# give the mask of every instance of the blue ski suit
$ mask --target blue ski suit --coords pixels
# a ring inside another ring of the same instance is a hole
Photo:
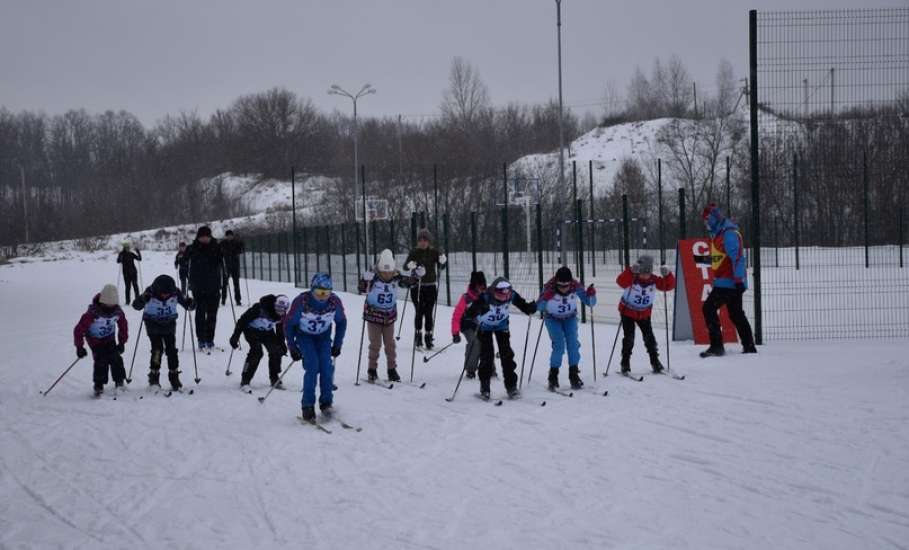
[[[577,314],[579,301],[589,307],[596,305],[596,296],[589,296],[583,286],[577,281],[573,281],[567,294],[561,294],[556,289],[555,278],[544,284],[544,288],[537,302],[537,308],[544,316],[546,328],[551,340],[552,348],[550,359],[550,368],[560,368],[567,348],[569,366],[577,366],[580,361],[580,345],[578,337],[578,325]]]
[[[302,401],[302,407],[314,406],[316,402],[315,388],[318,379],[320,390],[319,404],[331,405],[333,400],[333,377],[332,348],[341,348],[346,330],[347,322],[342,302],[333,292],[326,301],[319,301],[309,290],[300,294],[293,302],[284,322],[284,329],[288,348],[291,352],[302,355],[304,370],[304,385]],[[334,339],[332,340],[332,322],[335,326]]]

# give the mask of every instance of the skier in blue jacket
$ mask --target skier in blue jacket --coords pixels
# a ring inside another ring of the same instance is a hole
[[[555,276],[544,285],[543,291],[537,302],[537,308],[544,316],[545,324],[552,343],[548,384],[550,390],[558,389],[559,385],[558,379],[563,357],[567,348],[569,367],[569,381],[573,389],[583,388],[583,382],[579,377],[580,347],[578,336],[578,323],[577,319],[578,301],[590,307],[596,305],[596,291],[592,285],[585,290],[579,281],[574,280],[571,270],[563,265],[556,272]]]
[[[320,389],[319,406],[323,415],[330,416],[333,399],[333,358],[340,355],[347,324],[342,302],[338,296],[332,292],[332,282],[330,276],[324,273],[315,273],[311,281],[311,289],[300,294],[294,300],[284,322],[284,331],[291,356],[295,361],[302,358],[304,363],[304,387],[302,401],[302,419],[308,421],[315,421],[316,383],[318,379]],[[335,326],[334,337],[332,340],[332,322]]]

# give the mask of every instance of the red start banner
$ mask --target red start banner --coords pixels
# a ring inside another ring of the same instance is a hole
[[[693,338],[696,344],[709,345],[709,336],[702,310],[703,304],[712,289],[713,276],[710,263],[710,241],[706,238],[678,240],[676,260],[677,288],[675,295],[673,334],[673,340],[689,340]],[[737,341],[736,331],[725,307],[720,309],[720,317],[725,343],[733,343]]]

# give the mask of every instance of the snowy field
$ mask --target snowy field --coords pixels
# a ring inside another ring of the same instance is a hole
[[[242,357],[234,357],[235,375],[224,377],[228,353],[197,357],[202,384],[193,385],[191,350],[181,353],[184,384],[196,388],[195,395],[153,396],[144,391],[150,346],[141,336],[131,390],[117,399],[90,399],[91,361],[83,359],[47,398],[39,395],[74,358],[72,329],[94,293],[117,276],[112,253],[71,253],[68,259],[19,261],[0,267],[2,358],[0,362],[0,548],[515,548],[801,548],[854,549],[909,548],[909,347],[906,340],[790,343],[762,347],[760,355],[701,361],[690,343],[672,346],[672,366],[689,377],[684,381],[647,376],[643,384],[611,376],[596,385],[608,398],[586,390],[570,398],[547,393],[543,386],[549,342],[544,332],[532,384],[525,384],[525,398],[496,407],[473,398],[478,383],[466,380],[454,402],[446,403],[459,374],[463,343],[425,365],[417,356],[416,378],[427,388],[354,386],[361,299],[343,294],[351,323],[338,367],[335,402],[340,416],[364,430],[355,434],[334,423],[332,435],[298,424],[300,370],[287,374],[290,391],[274,392],[265,405],[237,390]],[[142,270],[147,285],[157,273],[173,273],[171,254],[148,252]],[[598,324],[596,339],[600,371],[605,367],[616,326]],[[230,306],[220,309],[217,342],[224,346],[232,328]],[[592,386],[589,327],[582,327],[585,381]],[[252,294],[294,290],[287,284],[249,281]],[[512,341],[520,359],[527,323],[516,313]],[[129,308],[131,340],[126,350],[127,369],[141,315]],[[440,342],[445,344],[450,309],[439,306]],[[646,355],[638,342],[632,370],[646,374]],[[264,360],[253,383],[258,396],[265,392],[267,377]],[[402,374],[409,374],[410,345],[399,347]],[[504,393],[500,382],[493,382],[494,395]]]

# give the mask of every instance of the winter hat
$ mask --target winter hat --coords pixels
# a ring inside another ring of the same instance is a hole
[[[313,275],[310,286],[313,289],[319,289],[332,290],[333,288],[331,277],[327,273],[318,272]]]
[[[290,305],[290,301],[288,297],[284,295],[279,295],[275,297],[274,308],[275,312],[283,317],[289,309]]]
[[[395,271],[396,267],[395,259],[393,253],[388,249],[383,249],[380,254],[376,266],[377,271],[382,272],[391,272]]]
[[[485,273],[481,271],[473,271],[470,276],[469,287],[473,289],[477,289],[481,286],[486,287],[487,283]]]
[[[107,284],[102,288],[99,299],[99,302],[104,305],[111,306],[115,306],[119,304],[119,298],[117,286],[111,284]]]
[[[702,210],[702,217],[707,223],[709,229],[715,232],[725,218],[724,217],[722,212],[716,204],[710,203]]]
[[[510,282],[503,277],[497,277],[493,282],[492,287],[492,291],[493,297],[497,299],[495,294],[506,293],[510,297],[512,286]]]
[[[428,229],[429,228],[421,228],[417,233],[417,241],[421,240],[432,241],[432,235]]]
[[[125,249],[130,249],[130,243],[127,241],[123,241],[121,244],[122,248]]]
[[[647,274],[653,273],[653,269],[654,261],[653,257],[649,255],[643,255],[638,258],[637,263],[639,267],[639,272]]]
[[[212,232],[209,226],[202,226],[198,228],[196,237],[199,238],[205,236],[210,237],[212,236]]]
[[[571,270],[566,266],[562,266],[556,271],[555,278],[557,283],[569,283],[573,281],[573,276]]]
[[[176,293],[176,284],[173,278],[168,275],[160,275],[155,278],[151,286],[152,293],[156,295],[166,294],[170,295]]]

